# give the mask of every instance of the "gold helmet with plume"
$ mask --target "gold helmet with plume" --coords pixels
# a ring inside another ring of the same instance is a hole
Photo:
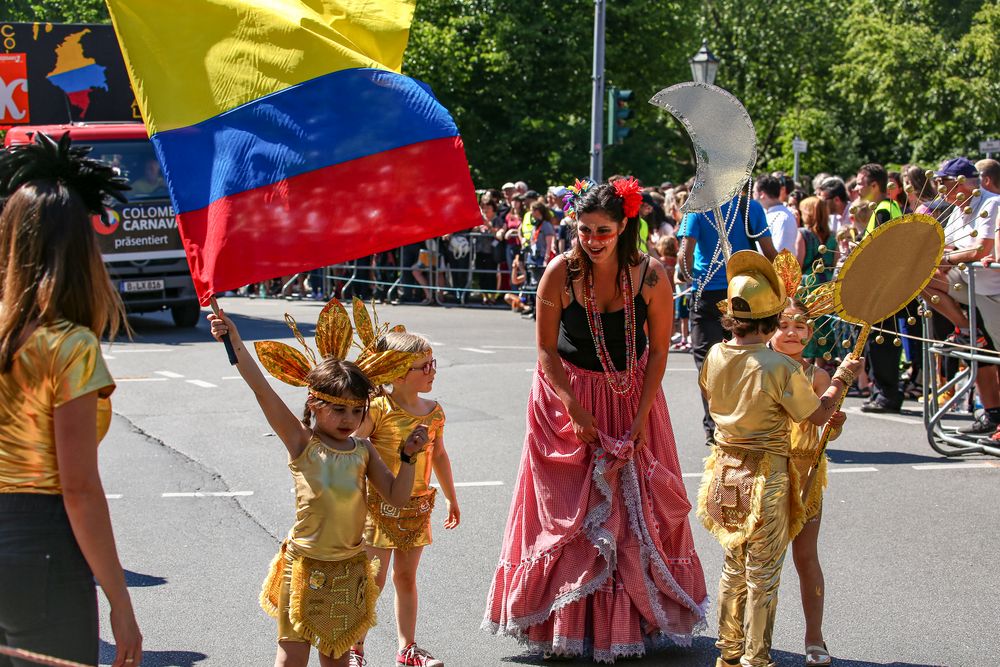
[[[723,314],[744,319],[761,319],[781,313],[787,307],[789,298],[794,297],[806,306],[808,318],[814,318],[832,312],[834,308],[834,282],[824,283],[813,289],[812,283],[802,286],[802,272],[798,260],[787,249],[780,252],[771,263],[762,254],[748,250],[734,253],[727,264],[727,278],[729,282],[726,300],[719,302],[718,307]]]
[[[255,343],[255,349],[262,365],[274,378],[293,386],[308,387],[308,375],[323,359],[330,358],[345,360],[353,344],[359,348],[360,352],[355,362],[375,387],[380,387],[404,376],[413,362],[425,356],[426,352],[404,352],[393,350],[378,351],[378,340],[390,331],[405,332],[403,325],[391,327],[386,323],[380,324],[373,308],[374,320],[361,300],[355,297],[352,304],[353,322],[345,307],[334,297],[319,314],[315,331],[316,353],[312,350],[299,330],[296,321],[286,313],[285,320],[304,352],[277,341],[259,341]],[[309,386],[309,394],[322,401],[341,405],[362,406],[367,400],[335,397]],[[353,340],[356,332],[358,341]]]

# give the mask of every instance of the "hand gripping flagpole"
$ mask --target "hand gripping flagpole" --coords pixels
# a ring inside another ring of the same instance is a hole
[[[234,347],[229,333],[228,332],[222,336],[222,341],[224,344],[230,364],[234,366],[237,365],[238,361]],[[221,316],[221,312],[215,297],[213,296],[210,300],[210,305],[214,314],[217,316]]]

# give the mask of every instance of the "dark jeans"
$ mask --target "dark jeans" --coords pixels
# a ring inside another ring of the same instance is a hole
[[[692,351],[699,374],[709,350],[713,345],[731,337],[727,331],[722,327],[721,320],[722,315],[716,304],[727,298],[727,290],[707,290],[701,293],[696,300],[692,299],[690,310],[690,339]],[[702,400],[704,412],[703,425],[707,437],[713,437],[715,425],[709,413],[707,400],[702,395]]]
[[[99,657],[97,596],[93,575],[76,543],[60,495],[17,494],[0,494],[0,644],[96,666]],[[31,667],[32,663],[0,656],[0,667]]]
[[[867,342],[865,355],[867,359],[872,387],[872,400],[894,409],[902,405],[903,397],[899,387],[900,377],[900,371],[901,349],[893,344],[894,334],[883,334],[883,343],[879,344],[876,340],[877,333],[873,331]],[[895,315],[874,325],[889,332],[895,330]]]

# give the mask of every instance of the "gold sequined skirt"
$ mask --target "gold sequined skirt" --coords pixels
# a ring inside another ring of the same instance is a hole
[[[714,446],[711,454],[707,459],[698,498],[697,515],[704,525],[725,548],[735,548],[743,544],[761,521],[761,505],[764,486],[770,472],[789,472],[789,542],[801,529],[805,519],[803,504],[800,497],[800,477],[794,465],[790,465],[787,457],[751,449]]]
[[[821,459],[812,485],[809,490],[808,496],[804,502],[804,521],[809,522],[817,518],[822,509],[824,491],[828,484],[828,458],[824,455]],[[795,472],[798,476],[801,485],[805,484],[809,469],[815,460],[817,452],[811,451],[800,453],[793,449],[790,461],[791,466],[795,468]]]
[[[278,640],[305,642],[317,647],[320,652],[329,657],[339,658],[376,622],[375,607],[379,593],[375,578],[379,568],[379,559],[369,560],[364,552],[342,561],[323,561],[291,554],[284,542],[272,562],[260,596],[260,603],[265,612],[278,620]]]
[[[368,514],[364,535],[366,543],[373,548],[406,550],[431,544],[432,538],[430,518],[434,507],[437,489],[431,489],[428,493],[411,497],[410,501],[402,508],[397,508],[385,502],[377,492],[370,488],[368,495]]]

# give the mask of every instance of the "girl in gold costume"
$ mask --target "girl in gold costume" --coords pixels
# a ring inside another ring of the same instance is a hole
[[[821,515],[823,490],[827,483],[827,458],[823,455],[816,472],[816,476],[804,501],[804,524],[792,543],[793,558],[799,579],[801,600],[806,623],[805,640],[805,665],[810,666],[830,665],[832,661],[823,638],[822,623],[825,591],[823,574],[818,557],[818,539]],[[803,351],[813,336],[813,328],[809,323],[809,309],[803,304],[795,299],[782,313],[778,329],[771,340],[771,347],[800,363],[815,393],[821,397],[830,386],[832,380],[826,371],[803,359]],[[808,420],[791,423],[791,437],[790,462],[800,480],[805,480],[811,466],[817,458],[820,428]],[[830,421],[835,430],[831,439],[837,438],[847,415],[838,411]]]
[[[699,496],[698,517],[726,549],[719,596],[719,656],[716,666],[770,667],[770,653],[781,568],[787,545],[802,526],[803,514],[796,476],[789,466],[791,422],[807,421],[818,426],[826,424],[836,411],[838,395],[849,386],[863,361],[849,357],[841,364],[825,394],[817,397],[799,362],[766,347],[787,304],[785,287],[772,266],[763,256],[751,251],[734,252],[727,264],[728,290],[727,300],[719,304],[724,313],[723,324],[733,335],[733,340],[717,344],[709,351],[698,380],[716,425],[714,448],[708,460]]]
[[[436,373],[436,361],[429,343],[422,337],[406,332],[390,332],[378,339],[376,350],[419,354],[403,376],[392,382],[392,392],[372,399],[371,407],[357,434],[370,439],[390,469],[394,471],[401,465],[396,447],[401,435],[420,425],[426,427],[428,434],[426,454],[417,465],[411,500],[401,510],[388,505],[377,491],[368,490],[368,518],[365,533],[368,554],[382,563],[376,579],[380,588],[384,586],[390,559],[393,563],[393,578],[398,640],[397,666],[402,667],[440,667],[444,664],[415,643],[415,634],[418,605],[416,574],[423,548],[432,541],[430,520],[436,493],[429,483],[432,469],[441,487],[447,506],[446,530],[457,527],[461,519],[455,491],[450,460],[444,445],[443,430],[445,422],[444,411],[436,401],[419,396],[431,390]],[[360,664],[364,654],[363,639],[353,648]]]
[[[278,397],[245,347],[233,322],[223,313],[209,316],[213,336],[218,339],[229,333],[238,358],[237,369],[252,390],[271,427],[287,449],[296,495],[296,520],[273,563],[261,593],[261,606],[278,620],[278,646],[275,667],[306,667],[311,644],[318,647],[322,667],[349,667],[351,656],[349,650],[356,639],[374,625],[378,587],[374,579],[379,563],[370,562],[364,551],[363,533],[366,515],[366,484],[372,485],[391,506],[404,507],[410,497],[418,455],[428,443],[426,427],[419,426],[402,435],[396,443],[403,463],[393,475],[370,442],[353,436],[366,415],[375,380],[395,377],[401,367],[408,367],[413,355],[402,355],[382,376],[369,378],[362,370],[373,357],[369,356],[358,365],[343,360],[351,344],[350,322],[340,303],[333,300],[324,310],[317,325],[317,346],[323,358],[317,364],[310,348],[305,347],[313,362],[285,344],[270,342],[257,342],[257,352],[268,371],[283,381],[308,387],[309,395],[301,420]],[[304,343],[293,321],[287,317],[297,338]]]

